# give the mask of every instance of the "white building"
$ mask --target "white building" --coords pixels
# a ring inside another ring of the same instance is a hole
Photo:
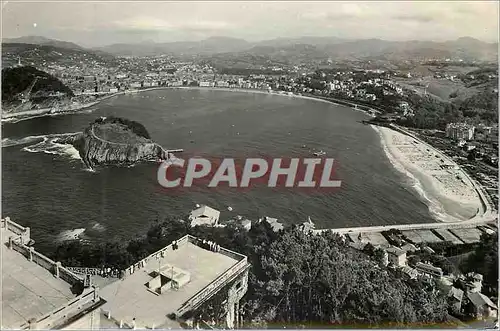
[[[204,205],[192,211],[189,216],[190,223],[192,227],[199,225],[208,225],[212,226],[217,225],[220,216],[220,212],[210,207]]]
[[[499,136],[499,130],[498,126],[494,126],[496,127],[492,127],[488,135],[487,136],[488,141],[493,142],[498,142]]]
[[[456,140],[472,140],[474,136],[474,126],[471,126],[465,123],[451,123],[446,126],[446,137]]]
[[[426,263],[418,262],[415,267],[416,270],[432,275],[437,277],[441,277],[443,276],[443,272],[441,268],[433,266],[433,265]]]
[[[392,263],[394,266],[401,267],[406,265],[406,252],[403,250],[396,247],[389,247],[387,250],[389,263]]]

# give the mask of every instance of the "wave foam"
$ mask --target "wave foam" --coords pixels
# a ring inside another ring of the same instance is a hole
[[[58,142],[59,138],[71,136],[79,133],[67,133],[63,134],[56,134],[36,136],[32,136],[16,139],[6,138],[2,140],[2,147],[9,147],[32,144],[21,149],[24,151],[34,153],[40,153],[42,152],[48,154],[65,156],[77,160],[81,160],[78,150],[70,144],[63,144]]]
[[[63,241],[78,240],[82,239],[81,237],[84,233],[86,229],[84,228],[76,228],[78,229],[66,230],[60,233],[58,237],[59,241]]]
[[[102,232],[106,230],[105,228],[106,227],[101,224],[97,222],[96,222],[92,225],[91,229],[99,232]]]

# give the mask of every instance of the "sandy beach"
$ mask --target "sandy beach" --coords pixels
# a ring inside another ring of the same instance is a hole
[[[441,153],[431,147],[408,136],[386,127],[373,127],[380,135],[383,147],[389,159],[395,168],[410,178],[414,187],[421,197],[429,206],[430,211],[438,220],[446,222],[456,222],[470,219],[482,212],[482,205],[481,200],[472,183],[455,162],[443,158]]]

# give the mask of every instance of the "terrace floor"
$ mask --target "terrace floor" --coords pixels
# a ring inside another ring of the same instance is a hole
[[[6,244],[8,241],[9,236],[16,236],[11,231],[1,228],[1,268],[2,274],[0,287],[2,291],[1,300],[2,312],[1,329],[17,329],[31,318],[38,318],[64,305],[75,296],[71,291],[71,286],[62,280],[55,277],[52,273],[35,263],[30,261],[24,256],[18,252],[8,248]]]
[[[190,242],[179,245],[179,249],[166,251],[164,257],[159,259],[153,258],[148,261],[145,267],[137,270],[123,279],[112,283],[100,290],[100,296],[108,302],[101,309],[111,313],[111,318],[117,321],[121,320],[130,326],[134,317],[138,328],[153,327],[167,326],[170,322],[167,315],[174,312],[193,296],[223,274],[238,262],[236,259],[200,247]],[[170,265],[188,272],[190,276],[190,281],[178,290],[173,289],[158,295],[149,291],[145,284],[152,279],[150,273],[166,265]]]

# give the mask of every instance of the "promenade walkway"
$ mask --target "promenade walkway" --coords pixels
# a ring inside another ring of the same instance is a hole
[[[473,228],[490,223],[496,222],[496,218],[493,217],[489,218],[484,217],[484,218],[470,220],[461,222],[437,223],[408,224],[398,225],[373,226],[369,227],[357,227],[343,228],[321,229],[313,230],[313,234],[318,234],[329,231],[335,233],[341,234],[354,233],[379,232],[387,231],[392,229],[403,230],[445,229],[452,229]]]

